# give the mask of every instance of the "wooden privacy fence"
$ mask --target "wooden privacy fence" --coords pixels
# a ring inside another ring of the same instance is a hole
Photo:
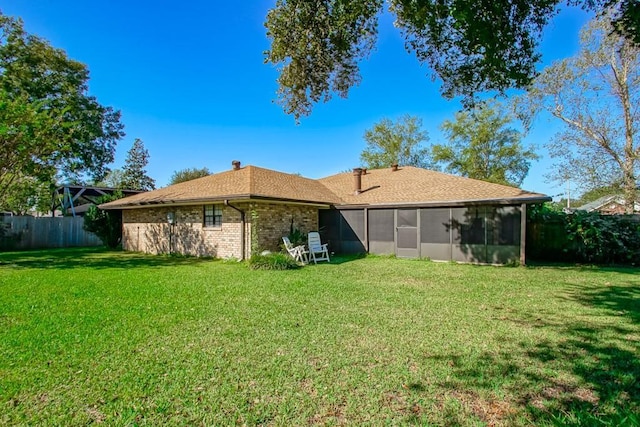
[[[101,246],[103,242],[94,234],[83,230],[84,218],[80,217],[41,217],[19,216],[0,217],[0,224],[2,228],[0,235],[0,250],[19,250],[73,247]]]

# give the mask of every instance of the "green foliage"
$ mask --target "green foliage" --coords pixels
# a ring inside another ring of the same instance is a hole
[[[296,120],[311,113],[312,105],[322,100],[327,102],[333,92],[342,97],[346,97],[349,89],[360,82],[358,62],[367,57],[374,47],[377,35],[378,16],[383,4],[383,0],[358,0],[346,2],[332,0],[320,1],[301,1],[277,0],[274,8],[268,12],[266,21],[267,35],[271,40],[271,48],[266,53],[266,61],[276,65],[280,74],[278,78],[278,94],[279,102],[287,114],[293,114]]]
[[[397,164],[402,166],[431,167],[429,159],[429,150],[419,144],[428,140],[428,133],[422,129],[422,120],[417,117],[406,115],[394,122],[386,118],[375,124],[372,129],[367,130],[364,135],[367,145],[361,154],[361,160],[364,166],[371,169],[384,168]]]
[[[120,189],[125,189],[124,182],[124,171],[121,169],[111,169],[106,175],[103,179],[95,183],[96,186],[102,187],[106,187]]]
[[[282,253],[270,253],[265,255],[259,254],[253,254],[249,260],[249,267],[254,270],[287,270],[296,269],[300,267],[298,263],[293,258],[286,254]]]
[[[617,12],[614,16],[613,27],[615,32],[626,38],[640,47],[640,3],[636,0],[606,0],[604,4],[611,5],[618,5]]]
[[[293,246],[307,245],[307,238],[308,240],[307,234],[298,229],[293,227],[293,224],[292,224],[288,237]]]
[[[52,182],[55,174],[59,173],[68,178],[76,178],[85,173],[99,179],[108,171],[106,165],[114,160],[115,145],[123,135],[119,112],[98,103],[95,97],[88,95],[89,71],[85,65],[68,58],[63,50],[54,48],[45,40],[25,32],[21,20],[0,14],[0,108],[2,116],[0,133],[2,140],[0,147],[0,193],[9,186],[3,181],[8,171],[21,174],[20,178],[29,176],[44,182]]]
[[[205,168],[188,168],[176,171],[172,175],[170,179],[169,185],[173,185],[179,183],[184,182],[203,177],[210,175],[211,173],[208,168],[204,167]]]
[[[449,172],[470,178],[506,185],[519,187],[528,173],[531,161],[539,158],[532,149],[526,149],[521,142],[522,136],[516,129],[506,127],[512,120],[510,116],[503,113],[494,105],[480,105],[470,112],[465,111],[456,113],[454,121],[445,121],[442,125],[442,129],[449,140],[449,144],[437,144],[432,147],[432,155],[434,160],[445,165],[445,169]]]
[[[259,237],[261,230],[260,225],[260,219],[257,210],[253,209],[250,211],[251,221],[251,255],[258,255],[261,251],[259,241]]]
[[[551,202],[544,202],[546,203],[528,205],[527,210],[527,220],[530,221],[541,222],[562,219],[567,215],[563,212],[563,208],[559,205],[555,203]]]
[[[640,220],[632,216],[618,215],[602,215],[596,212],[577,211],[567,214],[550,203],[542,205],[535,205],[528,208],[529,234],[533,235],[528,244],[527,252],[539,261],[570,262],[601,264],[615,264],[640,265]]]
[[[104,245],[111,249],[117,248],[122,239],[122,213],[118,210],[103,210],[92,204],[84,215],[84,229],[95,234],[100,238]],[[123,197],[121,193],[113,193],[115,194],[102,196],[98,201],[98,204],[105,203],[119,199]]]
[[[11,212],[17,215],[24,215],[33,210],[42,213],[46,213],[50,211],[52,207],[52,195],[55,189],[54,183],[48,182],[40,182],[34,177],[17,174],[20,178],[12,180],[12,184],[0,199],[0,211]]]
[[[624,216],[603,215],[593,212],[578,211],[566,217],[566,228],[568,239],[576,242],[577,258],[586,262],[600,264],[609,264],[616,263],[621,264],[640,265],[640,221],[634,220]]]
[[[544,27],[564,3],[558,0],[498,0],[487,2],[455,0],[421,1],[389,0],[389,12],[395,16],[395,25],[404,37],[407,50],[413,52],[421,63],[427,64],[442,81],[441,92],[448,99],[461,96],[467,105],[472,104],[479,93],[489,91],[504,93],[507,88],[525,88],[536,74],[536,65],[540,59],[538,44]],[[313,105],[320,101],[326,102],[335,94],[346,97],[350,88],[360,83],[359,62],[369,57],[377,40],[379,16],[383,13],[385,3],[381,0],[277,0],[274,8],[269,11],[265,24],[272,47],[265,53],[265,62],[273,64],[278,68],[278,100],[287,114],[293,114],[296,120],[311,113]],[[638,29],[638,5],[632,0],[623,0],[618,19],[629,38],[640,37]],[[585,2],[569,1],[600,13],[607,6],[618,5],[616,1],[597,0]]]
[[[45,102],[30,103],[26,95],[14,97],[0,88],[0,208],[13,211],[17,204],[20,211],[22,206],[28,203],[27,199],[36,193],[27,191],[30,182],[50,183],[56,172],[56,162],[53,157],[58,147],[54,130],[56,121],[45,107]],[[41,157],[36,153],[49,153]]]
[[[143,141],[137,138],[136,138],[131,148],[128,152],[123,169],[122,180],[122,184],[123,188],[135,190],[147,191],[155,189],[155,180],[148,176],[145,168],[148,163],[149,157],[148,150],[145,149]]]

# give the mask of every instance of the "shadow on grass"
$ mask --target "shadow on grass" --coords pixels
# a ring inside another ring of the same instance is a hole
[[[331,258],[330,264],[338,265],[350,262],[357,260],[366,258],[368,254],[361,253],[359,254],[343,254],[331,255],[330,260]],[[310,264],[313,264],[312,260]]]
[[[613,272],[621,274],[627,274],[636,275],[640,274],[640,267],[623,265],[601,265],[579,264],[562,263],[540,262],[527,260],[527,267],[534,268],[555,268],[560,270],[575,271],[581,272],[586,271],[596,273],[609,273]]]
[[[161,267],[181,265],[194,265],[211,261],[211,258],[203,258],[176,256],[156,255],[119,251],[111,251],[104,248],[73,248],[69,249],[60,249],[20,252],[0,253],[0,268],[7,267],[25,269],[66,269],[81,268],[104,269],[108,268],[125,269],[151,267]]]
[[[610,312],[609,314],[626,317],[635,323],[640,325],[640,288],[632,284],[625,286],[605,284],[605,286],[595,289],[591,289],[585,290],[575,289],[573,293],[569,298],[579,302],[584,305],[606,310]]]
[[[516,339],[506,340],[500,352],[486,352],[474,355],[441,355],[431,358],[446,362],[453,368],[454,374],[442,385],[461,396],[460,401],[472,408],[478,408],[478,401],[487,406],[477,395],[495,395],[495,390],[501,390],[514,412],[523,414],[536,425],[552,425],[575,426],[592,425],[615,426],[640,426],[640,332],[638,325],[640,318],[640,289],[630,286],[606,286],[594,289],[575,288],[568,298],[597,311],[592,316],[602,316],[602,310],[609,319],[585,320],[583,316],[568,317],[563,313],[512,313],[513,318],[503,318],[499,320],[514,322],[523,327],[541,328],[551,332],[550,338],[539,340],[533,345],[529,342],[520,342]],[[493,423],[495,419],[483,419],[481,410],[476,414],[486,422]]]

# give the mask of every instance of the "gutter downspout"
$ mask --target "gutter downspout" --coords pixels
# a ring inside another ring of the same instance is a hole
[[[224,205],[229,207],[235,210],[240,213],[241,221],[241,255],[240,259],[241,261],[245,259],[245,245],[246,247],[245,240],[245,211],[242,210],[234,206],[229,203],[229,200],[224,200]]]

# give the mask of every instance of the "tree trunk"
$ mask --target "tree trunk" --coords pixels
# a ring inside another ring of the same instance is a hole
[[[635,162],[631,159],[627,159],[624,166],[623,177],[623,181],[625,204],[625,214],[633,214],[637,198],[636,180],[634,172],[634,166]]]

